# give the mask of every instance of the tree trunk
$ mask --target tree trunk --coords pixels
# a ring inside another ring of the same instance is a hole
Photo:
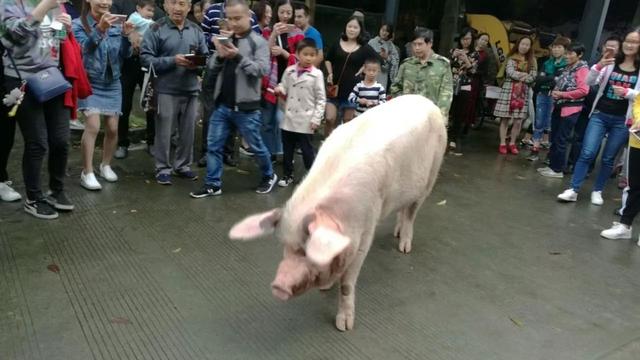
[[[442,20],[440,26],[441,31],[439,44],[437,52],[441,55],[448,56],[449,52],[453,45],[455,36],[457,34],[460,11],[460,4],[461,0],[446,0],[444,7]]]

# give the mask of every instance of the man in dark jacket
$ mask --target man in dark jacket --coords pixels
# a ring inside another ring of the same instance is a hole
[[[186,19],[191,5],[190,0],[165,0],[165,6],[168,16],[156,22],[145,33],[140,55],[143,66],[148,67],[152,65],[158,76],[157,83],[158,102],[155,137],[153,153],[156,161],[156,181],[163,185],[171,185],[171,173],[183,178],[194,180],[198,178],[192,170],[194,134],[199,91],[200,87],[198,80],[198,67],[193,56],[205,56],[208,52],[203,32],[198,25]],[[177,124],[179,139],[173,163],[170,155],[172,133],[174,129],[174,124]]]
[[[216,50],[216,56],[212,71],[216,74],[216,84],[213,97],[216,107],[209,126],[208,133],[207,174],[202,188],[189,194],[194,198],[201,198],[221,194],[222,162],[225,142],[233,126],[237,128],[254,153],[262,174],[262,179],[255,192],[263,194],[269,193],[277,181],[277,176],[273,170],[269,152],[262,141],[260,133],[261,125],[261,78],[270,71],[270,57],[268,43],[259,35],[251,30],[251,11],[244,0],[226,0],[225,10],[232,36],[223,38],[212,37]]]

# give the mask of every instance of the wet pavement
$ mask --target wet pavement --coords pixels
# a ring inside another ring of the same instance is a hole
[[[493,359],[640,359],[640,249],[634,241],[612,241],[599,238],[599,231],[610,226],[620,194],[612,180],[604,194],[604,207],[589,204],[589,180],[577,204],[558,204],[554,199],[570,179],[542,179],[524,156],[498,156],[495,126],[487,126],[474,133],[463,157],[447,155],[437,186],[417,216],[413,251],[409,256],[398,253],[392,234],[394,218],[382,221],[358,282],[355,330],[340,334],[333,325],[337,296],[335,289],[325,293],[314,291],[285,304],[272,299],[269,287],[282,250],[272,238],[249,243],[233,243],[225,237],[230,226],[245,215],[282,205],[293,190],[280,188],[266,196],[252,192],[259,179],[255,164],[243,157],[239,168],[226,168],[222,197],[193,200],[187,194],[202,183],[176,179],[173,186],[159,186],[153,180],[153,163],[146,151],[131,151],[129,159],[113,162],[121,180],[114,184],[104,183],[102,192],[89,192],[79,187],[79,149],[72,149],[67,190],[77,209],[53,221],[36,220],[22,212],[22,203],[0,204],[0,359]],[[23,191],[18,162],[22,152],[18,144],[10,167],[18,190]]]

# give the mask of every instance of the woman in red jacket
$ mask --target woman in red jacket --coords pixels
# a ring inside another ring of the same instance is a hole
[[[278,103],[274,90],[282,78],[284,72],[287,67],[296,63],[297,61],[295,54],[298,42],[304,39],[304,33],[293,24],[293,4],[291,0],[279,0],[274,7],[274,12],[276,21],[272,27],[263,29],[263,36],[268,40],[271,51],[271,69],[270,74],[266,76],[264,82],[263,97],[265,101],[263,107],[263,122],[262,137],[264,142],[271,154],[272,158],[279,154],[283,154],[281,137],[279,125],[283,117],[283,112]]]

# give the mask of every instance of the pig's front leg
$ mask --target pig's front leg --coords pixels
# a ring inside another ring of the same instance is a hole
[[[394,236],[399,238],[399,251],[406,254],[410,252],[412,248],[413,227],[417,212],[424,199],[421,199],[400,210],[397,216],[397,223],[394,232]]]
[[[351,330],[354,326],[355,314],[355,287],[361,268],[366,257],[372,242],[375,229],[375,226],[362,236],[362,241],[354,259],[341,278],[340,283],[338,307],[338,312],[336,316],[336,326],[338,330],[343,331]]]

